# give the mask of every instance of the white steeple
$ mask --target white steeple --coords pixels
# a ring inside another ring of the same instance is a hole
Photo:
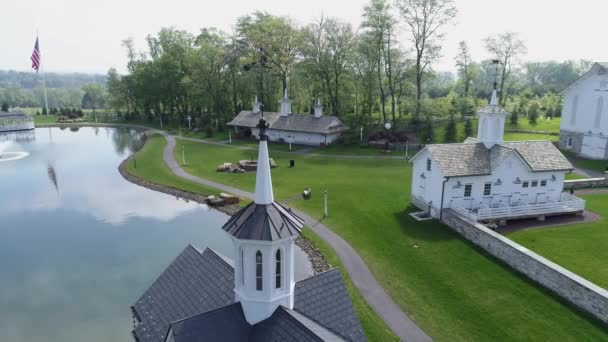
[[[265,134],[265,129],[268,127],[266,122],[263,118],[258,126],[265,125],[265,127],[259,127],[260,131],[260,139],[258,156],[257,167],[255,193],[254,201],[258,204],[269,204],[274,201],[270,166],[270,162],[267,143],[267,138]]]
[[[253,107],[252,110],[253,113],[258,113],[260,112],[261,104],[258,100],[257,96],[256,95],[254,102],[252,104]]]
[[[287,90],[287,88],[285,88],[284,91],[284,96],[282,100],[280,101],[281,107],[281,116],[288,116],[290,113],[291,115],[291,100],[289,100]]]
[[[318,118],[322,116],[323,116],[323,107],[320,102],[320,100],[318,97],[317,102],[314,107],[314,116]]]
[[[489,105],[478,110],[479,121],[478,126],[478,140],[485,145],[486,148],[491,149],[494,145],[503,143],[504,128],[506,116],[509,114],[504,108],[498,105],[496,89],[494,87]]]
[[[259,121],[260,137],[254,201],[231,217],[222,229],[230,234],[234,248],[235,300],[241,304],[247,322],[253,325],[270,317],[280,305],[288,309],[293,309],[295,283],[294,260],[295,239],[299,236],[303,223],[301,219],[292,214],[290,210],[274,202],[267,141],[265,131],[268,125],[263,118]]]

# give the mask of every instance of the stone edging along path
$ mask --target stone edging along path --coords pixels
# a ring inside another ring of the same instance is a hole
[[[120,163],[118,169],[119,173],[128,181],[139,186],[187,200],[191,200],[198,203],[207,204],[206,197],[199,194],[148,181],[132,174],[127,171],[127,164],[132,161],[132,155]],[[303,236],[299,236],[296,240],[296,244],[305,252],[311,264],[313,271],[316,274],[329,270],[331,267],[329,263],[313,242]],[[221,205],[219,206],[208,206],[229,215],[233,215],[242,208],[237,205]]]

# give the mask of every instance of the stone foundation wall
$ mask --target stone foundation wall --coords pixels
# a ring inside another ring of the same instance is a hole
[[[577,307],[608,325],[608,291],[567,270],[524,247],[476,222],[461,216],[451,209],[445,209],[443,215],[443,220],[448,226],[479,247],[508,265],[556,294]]]

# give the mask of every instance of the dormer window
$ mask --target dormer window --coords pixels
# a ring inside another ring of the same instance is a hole
[[[432,163],[431,159],[429,158],[427,158],[426,167],[427,171],[431,171]]]
[[[258,291],[262,291],[263,289],[263,260],[261,251],[257,251],[256,256],[256,290]]]
[[[281,251],[280,249],[276,251],[275,260],[275,288],[279,289],[280,288],[281,288]]]

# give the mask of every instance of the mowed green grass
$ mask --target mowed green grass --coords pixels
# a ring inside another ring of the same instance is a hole
[[[531,124],[527,118],[520,116],[519,120],[517,125],[511,125],[508,117],[507,117],[505,130],[513,129],[517,129],[534,131],[555,132],[559,132],[561,122],[561,118],[553,118],[549,120],[545,118],[539,118],[536,124]]]
[[[320,218],[323,210],[322,192],[327,189],[329,198],[329,216],[323,221],[349,242],[362,256],[374,274],[397,302],[427,332],[438,341],[543,340],[578,341],[608,340],[608,332],[598,324],[558,300],[547,292],[480,251],[441,224],[434,222],[417,222],[407,214],[412,210],[409,204],[411,168],[404,160],[343,159],[293,155],[274,151],[271,146],[270,153],[279,165],[272,173],[275,197]],[[256,157],[253,151],[179,140],[175,156],[181,159],[181,145],[185,146],[189,165],[184,169],[193,174],[251,191],[254,187],[254,174],[231,174],[214,172],[218,164]],[[313,197],[308,201],[302,200],[299,195],[305,186],[312,187]],[[296,160],[296,168],[287,168],[289,158]]]
[[[521,133],[505,132],[504,135],[504,141],[510,141],[533,140],[540,140],[559,141],[559,136],[553,135],[538,134],[530,133]]]
[[[586,208],[603,216],[601,220],[588,223],[539,229],[526,230],[512,233],[508,237],[549,259],[604,288],[608,289],[608,194],[582,196],[586,201]]]

